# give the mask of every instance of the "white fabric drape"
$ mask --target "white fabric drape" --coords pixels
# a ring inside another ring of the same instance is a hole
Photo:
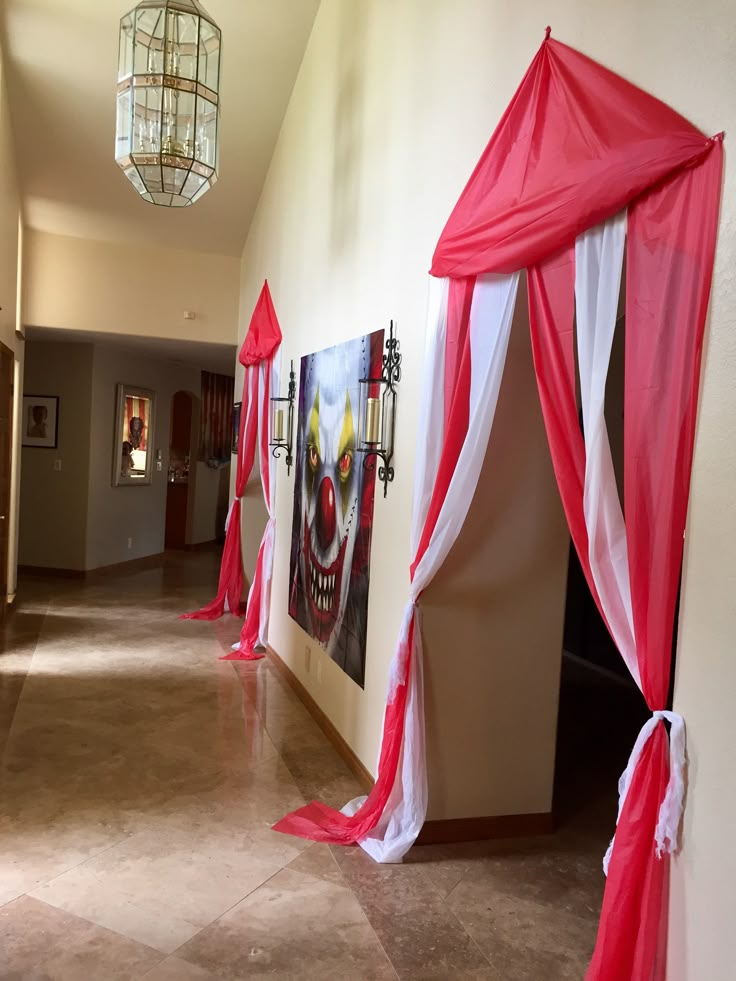
[[[443,564],[466,519],[484,461],[504,369],[520,274],[508,275],[486,275],[478,277],[472,299],[469,329],[471,371],[468,424],[458,460],[428,546],[416,567],[396,653],[390,669],[388,702],[392,700],[397,685],[404,680],[409,662],[409,686],[402,753],[394,785],[380,823],[358,844],[378,862],[399,862],[417,838],[426,817],[427,791],[424,735],[423,656],[421,625],[417,601]],[[411,535],[412,554],[416,556],[430,504],[440,458],[442,426],[448,291],[449,285],[445,279],[430,294],[426,348]],[[412,657],[408,658],[408,634],[414,617]],[[351,802],[343,812],[353,814],[365,798]]]
[[[275,510],[277,462],[270,449],[271,401],[264,407],[261,400],[259,404],[259,445],[266,448],[261,460],[261,480],[266,508],[269,516],[262,540],[262,546],[264,550],[263,563],[263,580],[260,597],[259,634],[259,643],[265,647],[268,639],[268,632],[275,537]],[[266,373],[270,372],[270,396],[275,398],[280,392],[280,376],[281,354],[280,349],[269,362],[262,362],[260,366],[260,392],[264,391],[266,386]],[[268,464],[268,484],[264,479],[264,463]]]
[[[605,392],[617,315],[626,231],[626,211],[578,237],[575,247],[576,273],[575,283],[578,355],[586,461],[584,492],[584,512],[589,541],[589,555],[591,570],[605,615],[618,648],[637,685],[641,687],[636,657],[625,525],[617,488],[604,412]]]
[[[642,688],[636,650],[625,523],[619,499],[604,414],[605,393],[618,305],[626,230],[626,211],[579,236],[575,245],[576,274],[575,281],[578,356],[586,461],[584,492],[584,514],[589,543],[589,556],[592,575],[614,640],[637,686]],[[671,724],[670,743],[670,777],[665,797],[660,809],[656,838],[658,852],[675,850],[684,794],[685,732],[683,717],[673,712],[655,712],[641,730],[619,784],[619,818],[642,751],[660,721],[665,720]],[[607,873],[613,846],[612,840],[602,866]]]

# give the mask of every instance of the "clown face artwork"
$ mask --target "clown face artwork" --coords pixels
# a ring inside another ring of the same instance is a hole
[[[289,613],[359,685],[364,686],[370,544],[373,515],[375,472],[364,468],[364,456],[357,451],[361,378],[380,375],[384,331],[379,331],[306,356],[301,359],[294,512],[291,551]]]

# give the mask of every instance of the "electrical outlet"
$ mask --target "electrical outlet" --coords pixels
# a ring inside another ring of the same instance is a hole
[[[133,541],[132,537],[128,537],[127,542],[127,547],[129,550],[132,549],[133,545]]]
[[[55,459],[54,462],[54,470],[58,472],[62,471],[62,460],[60,459]]]
[[[311,669],[311,646],[307,645],[305,647],[305,661],[306,671],[309,673]]]

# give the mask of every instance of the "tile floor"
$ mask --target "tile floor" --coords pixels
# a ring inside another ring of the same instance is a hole
[[[288,810],[313,797],[340,805],[361,791],[353,776],[267,660],[249,664],[218,661],[238,634],[239,622],[229,616],[214,624],[178,621],[176,614],[210,597],[219,555],[212,553],[171,555],[163,568],[88,582],[28,580],[21,584],[19,607],[6,621],[0,661],[0,978],[16,981],[106,981],[145,978],[151,981],[213,981],[217,979],[477,979],[547,981],[582,978],[593,945],[602,887],[600,860],[610,829],[616,774],[628,748],[622,744],[604,791],[582,801],[567,793],[561,831],[545,839],[415,848],[403,866],[377,867],[360,850],[314,845],[271,832],[270,825]],[[577,720],[566,738],[578,745],[582,734]]]

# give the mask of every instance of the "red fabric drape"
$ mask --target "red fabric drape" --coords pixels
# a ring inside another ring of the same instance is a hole
[[[719,141],[701,166],[684,171],[631,204],[628,220],[624,453],[624,497],[632,599],[638,661],[644,695],[650,710],[665,709],[669,687],[673,629],[691,472],[701,354],[715,250],[723,152]],[[642,981],[665,978],[666,958],[657,945],[662,943],[667,858],[655,857],[653,834],[668,772],[664,726],[662,722],[637,768],[634,781],[619,821],[605,893],[597,944],[588,978],[610,981],[624,977]]]
[[[181,615],[181,619],[215,620],[222,616],[227,608],[236,615],[242,615],[243,570],[241,544],[241,501],[254,465],[258,431],[258,365],[260,360],[272,357],[283,339],[268,285],[265,281],[252,315],[250,325],[239,354],[240,363],[245,367],[236,468],[235,497],[230,508],[216,597],[199,610]]]
[[[255,660],[263,658],[264,654],[258,651],[261,616],[261,607],[263,592],[266,587],[265,576],[265,558],[267,542],[265,534],[259,548],[254,576],[249,594],[245,617],[237,649],[221,657],[222,660]],[[270,515],[272,508],[270,477],[270,405],[273,356],[267,359],[261,375],[260,396],[259,461],[264,495]],[[250,371],[259,371],[258,367],[251,367]]]
[[[683,171],[631,204],[629,211],[627,271],[624,465],[626,524],[638,664],[647,705],[652,711],[666,708],[677,589],[681,565],[693,445],[700,358],[714,254],[721,174],[720,143],[699,166]],[[666,732],[661,722],[639,763],[618,826],[604,900],[598,942],[588,975],[590,979],[647,981],[664,977],[666,960],[661,949],[668,859],[655,856],[655,828],[669,773]],[[554,467],[573,539],[593,594],[603,615],[590,572],[587,535],[583,515],[584,444],[577,421],[573,332],[574,253],[571,248],[529,270],[529,308],[535,366]]]
[[[590,566],[588,547],[588,536],[583,513],[583,494],[585,467],[585,445],[579,425],[576,398],[574,336],[573,328],[575,263],[573,246],[528,269],[528,294],[532,347],[540,396],[549,442],[555,449],[552,455],[553,466],[570,530],[588,586],[602,616],[605,620]]]
[[[711,144],[694,126],[662,102],[568,46],[552,39],[543,43],[497,127],[450,216],[435,250],[431,271],[434,276],[456,278],[490,272],[512,272],[534,265],[572,243],[579,234],[623,209],[634,198],[670,174],[702,158]]]

